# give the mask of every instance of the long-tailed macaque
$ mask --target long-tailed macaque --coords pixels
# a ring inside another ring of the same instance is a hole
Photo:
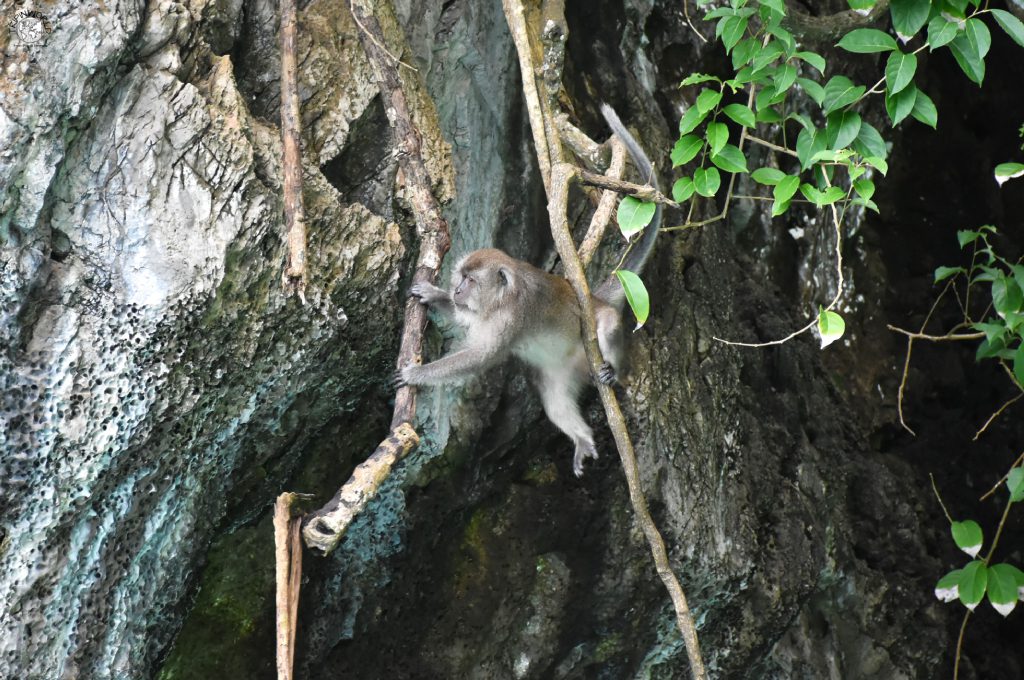
[[[543,405],[548,418],[575,442],[573,469],[576,476],[582,476],[584,458],[597,458],[592,432],[582,415],[577,402],[581,388],[589,382],[590,372],[581,338],[580,307],[568,280],[548,273],[496,249],[480,249],[463,256],[453,272],[451,293],[430,284],[415,284],[409,293],[439,312],[449,316],[466,329],[466,338],[459,349],[426,365],[409,365],[399,371],[398,384],[429,385],[457,382],[474,375],[514,354],[534,369]],[[622,320],[624,293],[617,277],[611,276],[595,289],[592,299],[596,315],[599,346],[605,360],[597,378],[606,385],[615,382],[624,368],[624,339]],[[606,121],[626,146],[643,180],[657,187],[657,179],[648,158],[611,108],[604,104],[601,109]],[[640,273],[653,247],[661,220],[660,204],[636,247],[630,252],[621,268]]]

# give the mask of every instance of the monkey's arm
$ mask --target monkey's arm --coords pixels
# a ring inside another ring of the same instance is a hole
[[[428,283],[415,283],[410,290],[410,295],[419,299],[420,302],[429,306],[447,318],[452,318],[454,310],[450,295],[447,291]]]
[[[420,366],[412,365],[404,367],[400,372],[400,382],[409,385],[434,385],[460,381],[478,373],[496,361],[497,352],[476,348],[467,348],[452,353],[433,362]]]

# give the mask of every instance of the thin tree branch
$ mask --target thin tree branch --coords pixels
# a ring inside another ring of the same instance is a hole
[[[283,199],[287,249],[285,265],[282,276],[282,286],[286,292],[293,292],[305,303],[306,271],[306,234],[302,190],[302,172],[300,130],[301,122],[299,108],[296,49],[297,18],[296,13],[296,0],[280,0],[281,22],[280,28],[281,74],[281,128],[283,151]]]
[[[443,258],[450,245],[448,226],[441,212],[441,207],[432,190],[432,181],[423,158],[421,135],[414,122],[395,61],[383,47],[384,35],[380,21],[370,10],[368,0],[356,0],[351,4],[355,15],[363,29],[357,36],[373,68],[384,108],[393,132],[393,142],[399,151],[398,156],[416,223],[420,250],[412,282],[435,282]],[[394,465],[416,447],[419,438],[412,426],[416,409],[416,389],[411,386],[403,386],[396,393],[390,433],[369,458],[357,467],[350,478],[326,505],[306,518],[303,533],[306,545],[325,554],[336,548],[350,524],[374,496]],[[397,363],[401,367],[419,361],[422,353],[423,331],[427,321],[426,307],[410,297],[406,303],[404,324]],[[382,15],[393,16],[393,10],[383,0],[372,3]],[[406,52],[404,43],[398,53]]]
[[[547,158],[550,163],[550,183],[547,187],[549,217],[552,235],[567,276],[576,293],[580,307],[584,346],[593,375],[597,374],[603,361],[598,345],[593,305],[582,264],[578,257],[568,224],[568,195],[570,182],[578,170],[562,160],[560,141],[544,133],[554,127],[552,112],[544,107],[531,75],[535,72],[523,7],[520,0],[503,0],[503,6],[519,55],[524,84],[524,93],[538,156]],[[598,389],[623,467],[634,512],[647,538],[658,573],[670,595],[689,658],[692,677],[696,680],[707,680],[698,642],[696,627],[681,586],[670,565],[665,544],[649,512],[640,481],[639,469],[621,410],[614,392],[610,387],[599,383]]]
[[[582,265],[586,269],[590,263],[603,237],[617,203],[618,193],[609,189],[603,192],[598,205],[593,215],[587,232],[581,242],[579,249],[579,255]],[[627,150],[624,144],[618,138],[613,136],[611,143],[611,162],[607,172],[607,178],[616,180],[621,179],[624,171]]]
[[[632,196],[640,200],[659,203],[670,207],[679,208],[679,204],[666,196],[650,185],[639,185],[603,175],[598,175],[578,168],[577,173],[582,183],[586,185],[598,187],[615,192]]]
[[[291,493],[281,493],[276,500],[273,518],[275,541],[276,611],[276,660],[278,680],[291,680],[294,662],[295,635],[297,627],[297,613],[301,575],[301,544],[299,537],[301,519],[292,515],[292,505],[299,495]]]

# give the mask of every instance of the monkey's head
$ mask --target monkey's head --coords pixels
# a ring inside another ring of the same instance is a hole
[[[514,293],[516,285],[515,270],[518,262],[498,249],[481,249],[469,253],[458,264],[452,274],[451,296],[455,305],[486,317],[507,301]]]

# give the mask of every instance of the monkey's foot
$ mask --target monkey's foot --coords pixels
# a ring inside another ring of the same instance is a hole
[[[604,362],[598,372],[598,379],[601,384],[608,385],[613,385],[617,380],[617,373],[614,367],[609,362]]]
[[[595,446],[592,441],[582,440],[577,440],[573,461],[573,471],[576,477],[582,477],[583,473],[583,463],[585,458],[589,458],[598,459],[598,454]]]

